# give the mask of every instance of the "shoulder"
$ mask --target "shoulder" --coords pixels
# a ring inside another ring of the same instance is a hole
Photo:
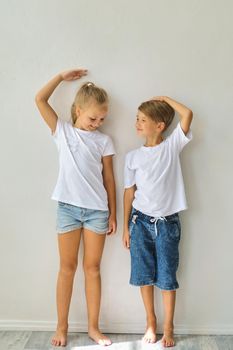
[[[134,149],[130,151],[127,154],[126,152],[125,158],[125,162],[128,164],[132,164],[132,163],[137,157],[141,152],[141,146],[140,148]]]
[[[63,120],[59,118],[57,120],[56,128],[54,132],[53,134],[52,132],[52,136],[56,137],[54,138],[60,137],[58,136],[66,130],[73,129],[72,123],[68,121]]]
[[[191,129],[189,130],[187,134],[185,134],[181,127],[180,121],[171,133],[166,139],[166,142],[170,148],[171,147],[174,151],[182,152],[181,151],[185,145],[189,143],[192,139],[192,133]]]
[[[189,130],[187,134],[185,134],[181,127],[180,121],[171,133],[166,139],[168,142],[173,140],[174,139],[178,139],[179,141],[183,141],[185,143],[189,142],[192,138],[192,133],[191,129]]]

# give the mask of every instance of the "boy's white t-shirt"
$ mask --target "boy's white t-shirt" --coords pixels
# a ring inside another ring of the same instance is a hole
[[[101,210],[108,210],[108,204],[107,193],[103,184],[102,169],[103,171],[102,157],[115,154],[114,146],[110,137],[97,130],[93,131],[87,131],[73,127],[71,123],[58,119],[56,129],[53,135],[59,154],[59,173],[56,185],[52,195],[52,199],[85,208]]]
[[[167,216],[183,210],[187,209],[187,206],[179,155],[183,148],[192,138],[192,133],[190,129],[186,136],[181,128],[180,122],[174,130],[167,138],[158,145],[151,147],[142,146],[137,149],[127,153],[125,161],[124,178],[124,187],[129,188],[136,184],[136,189],[132,206],[147,215],[155,217]]]

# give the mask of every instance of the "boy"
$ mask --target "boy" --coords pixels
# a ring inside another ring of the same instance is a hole
[[[156,318],[154,308],[154,286],[160,288],[162,292],[165,316],[164,323],[164,332],[161,344],[165,347],[174,346],[173,323],[175,304],[176,290],[179,286],[176,277],[179,259],[178,247],[180,238],[180,229],[179,212],[187,208],[179,155],[184,146],[192,139],[190,128],[193,115],[190,109],[168,97],[161,96],[143,103],[139,106],[136,124],[137,134],[145,138],[145,144],[139,148],[130,152],[126,155],[125,170],[124,215],[124,224],[123,243],[126,248],[130,249],[131,259],[131,271],[130,284],[140,286],[147,319],[147,327],[143,340],[148,343],[156,343]],[[169,137],[163,139],[163,133],[171,123],[176,111],[179,115],[180,121]]]

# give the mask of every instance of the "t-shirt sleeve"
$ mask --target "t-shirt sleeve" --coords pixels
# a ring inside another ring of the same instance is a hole
[[[114,155],[116,152],[115,153],[115,149],[112,139],[108,136],[107,135],[105,142],[102,156]]]
[[[185,136],[185,134],[182,129],[180,123],[178,123],[176,127],[171,134],[167,139],[167,140],[171,145],[172,148],[180,153],[186,144],[188,144],[192,139],[192,133],[191,128]]]
[[[125,158],[124,173],[124,188],[129,188],[135,185],[136,184],[135,177],[135,169],[133,169],[130,163],[130,157],[128,153]]]
[[[52,136],[55,142],[58,143],[60,139],[64,125],[65,122],[62,120],[58,118],[57,121],[56,129],[55,130],[52,134]]]

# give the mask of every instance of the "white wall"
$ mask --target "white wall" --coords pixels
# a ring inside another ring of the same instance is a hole
[[[129,270],[129,254],[121,245],[123,177],[122,167],[125,153],[141,144],[142,140],[137,139],[134,129],[135,115],[138,105],[144,100],[155,95],[168,95],[182,102],[194,110],[193,131],[195,140],[182,152],[182,164],[190,210],[182,213],[183,233],[181,245],[181,261],[178,275],[180,286],[177,298],[176,317],[176,331],[182,333],[232,333],[233,327],[232,304],[233,287],[232,276],[233,265],[232,254],[232,136],[232,53],[232,15],[233,5],[231,1],[151,0],[109,0],[31,1],[1,0],[0,36],[1,42],[0,104],[1,108],[1,130],[0,145],[1,155],[0,232],[1,236],[0,255],[0,328],[5,329],[54,329],[56,320],[55,291],[58,257],[55,229],[56,203],[50,200],[58,172],[57,152],[47,127],[40,117],[34,103],[35,93],[46,81],[61,70],[76,67],[89,68],[89,79],[106,88],[111,98],[111,111],[104,130],[112,136],[117,150],[115,165],[118,195],[118,234],[107,241],[102,264],[103,290],[101,325],[105,331],[143,332],[145,319],[138,288],[128,286]],[[77,275],[70,315],[71,330],[86,330],[86,315],[83,285],[83,274],[80,269]],[[80,82],[63,83],[55,93],[51,103],[62,118],[69,118],[69,109]],[[160,329],[162,322],[162,309],[160,293],[156,291],[158,316]]]

